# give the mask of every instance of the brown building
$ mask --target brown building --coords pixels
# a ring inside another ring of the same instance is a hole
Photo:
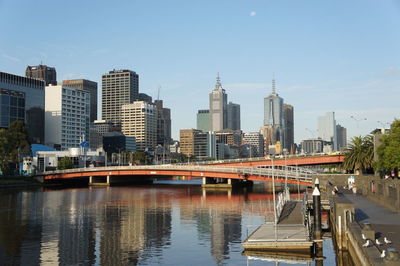
[[[53,67],[49,67],[45,65],[39,65],[37,66],[28,66],[26,69],[26,77],[37,79],[45,81],[46,85],[47,86],[51,84],[52,85],[57,85],[56,69]]]
[[[84,79],[77,79],[73,80],[64,80],[62,84],[64,86],[71,87],[88,91],[90,92],[90,122],[97,120],[97,104],[98,100],[97,93],[98,89],[97,82],[92,81]]]
[[[208,156],[207,147],[207,143],[208,133],[205,133],[200,130],[192,129],[183,129],[181,130],[180,131],[180,152],[185,155],[189,157],[194,156],[197,158],[205,158]]]

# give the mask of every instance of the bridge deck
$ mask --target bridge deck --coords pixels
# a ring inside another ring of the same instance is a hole
[[[94,176],[139,176],[143,175],[152,176],[186,176],[197,177],[226,178],[241,179],[253,181],[271,181],[272,178],[279,179],[285,179],[289,183],[311,184],[312,179],[308,171],[300,168],[292,169],[292,168],[284,170],[280,169],[249,167],[219,167],[192,165],[150,165],[148,166],[120,166],[102,167],[84,168],[43,172],[39,175],[44,177],[45,180],[55,179],[76,178]]]

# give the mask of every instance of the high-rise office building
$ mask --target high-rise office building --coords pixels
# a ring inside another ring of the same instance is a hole
[[[223,89],[221,84],[219,74],[217,80],[215,87],[209,95],[209,104],[210,126],[210,131],[219,131],[227,128],[227,94],[225,93],[225,89]]]
[[[64,80],[61,85],[65,86],[75,88],[88,91],[90,92],[90,97],[91,101],[90,106],[90,122],[97,120],[97,105],[98,99],[97,95],[98,89],[97,82],[92,81],[84,79],[76,79],[74,80]]]
[[[240,108],[240,106],[241,105],[230,102],[229,103],[227,106],[227,128],[233,130],[240,130],[241,128]]]
[[[209,157],[210,151],[208,147],[209,140],[210,141],[208,132],[202,132],[201,130],[191,129],[181,129],[180,132],[180,149],[181,153],[189,157],[203,158]],[[214,149],[215,147],[215,138],[214,140]]]
[[[172,141],[171,134],[171,110],[168,108],[163,107],[163,101],[161,100],[156,100],[154,103],[156,107],[157,111],[157,144],[162,146],[165,147],[169,147],[169,145]]]
[[[203,130],[201,131],[206,132],[210,131],[210,114],[208,109],[206,110],[198,110],[197,117],[197,129],[199,130]]]
[[[288,151],[286,152],[295,154],[294,143],[294,110],[293,106],[288,104],[284,104],[284,148]]]
[[[336,151],[337,149],[336,127],[335,113],[333,112],[327,112],[325,115],[318,118],[318,133],[320,138],[325,141],[333,143],[332,144],[332,150]]]
[[[114,125],[119,126],[121,125],[121,109],[122,105],[131,103],[138,99],[139,83],[139,75],[132,71],[128,70],[114,70],[102,76],[102,119],[109,121],[111,121]]]
[[[342,150],[347,147],[347,129],[343,127],[339,124],[337,124],[336,127],[337,146],[337,150]]]
[[[248,153],[250,158],[251,157],[260,157],[264,156],[264,139],[262,135],[258,132],[249,132],[244,134],[243,139],[243,144],[247,145],[249,149]]]
[[[26,69],[26,77],[37,79],[45,81],[45,85],[47,86],[51,84],[52,85],[57,85],[56,69],[53,67],[49,67],[45,65],[41,65],[35,66],[28,66]]]
[[[121,110],[121,127],[122,131],[125,136],[130,136],[135,137],[136,141],[136,146],[138,151],[143,151],[150,150],[154,151],[157,141],[157,109],[155,105],[147,103],[143,101],[136,101],[129,104],[122,105]]]
[[[62,150],[73,147],[78,147],[82,140],[90,140],[89,132],[90,120],[89,122],[90,112],[90,92],[84,90],[58,85],[54,86],[50,85],[45,87],[45,144],[49,146],[62,149]]]
[[[284,124],[283,99],[276,93],[275,80],[272,80],[272,92],[269,96],[264,98],[264,126],[271,126],[273,129],[273,137],[271,138],[274,142],[271,144],[275,144],[276,141],[284,142]]]
[[[44,144],[44,135],[45,119],[44,115],[45,103],[45,82],[43,81],[24,77],[2,72],[0,72],[0,128],[8,128],[10,123],[17,120],[24,121],[28,132],[29,139],[33,144],[37,143]]]

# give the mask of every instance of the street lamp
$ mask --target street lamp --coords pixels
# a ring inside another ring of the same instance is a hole
[[[357,127],[358,129],[359,127],[359,122],[367,120],[367,118],[357,118],[353,116],[351,116],[349,117],[356,121]]]

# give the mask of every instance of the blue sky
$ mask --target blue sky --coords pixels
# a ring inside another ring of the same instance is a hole
[[[0,22],[2,26],[0,46],[0,71],[23,75],[27,65],[35,65],[41,62],[57,69],[58,80],[77,78],[85,78],[99,82],[100,89],[101,75],[113,69],[132,69],[140,75],[140,91],[157,97],[157,88],[161,86],[160,97],[171,110],[173,138],[179,138],[179,129],[196,127],[196,110],[208,108],[208,94],[214,86],[216,74],[220,72],[222,84],[228,94],[228,100],[241,104],[242,127],[244,131],[257,131],[263,122],[263,98],[270,93],[272,76],[275,72],[278,94],[295,107],[295,140],[312,137],[308,127],[317,136],[317,117],[334,110],[337,122],[348,129],[348,137],[367,134],[382,123],[390,122],[400,114],[400,1],[381,1],[371,0],[349,1],[308,1],[204,0],[200,1],[176,0],[141,1],[135,0],[110,1],[0,0]]]

